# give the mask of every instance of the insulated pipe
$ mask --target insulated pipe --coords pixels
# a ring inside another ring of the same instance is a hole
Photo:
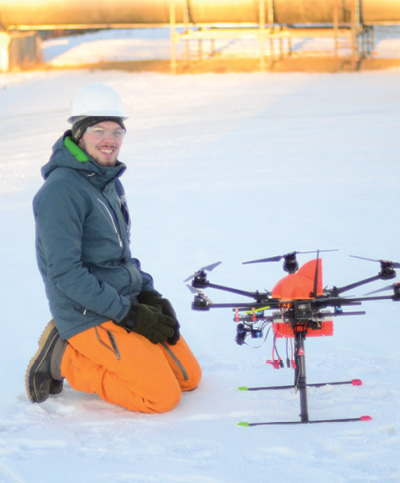
[[[363,23],[369,25],[389,24],[400,23],[400,0],[363,0],[362,3],[361,18]]]
[[[176,23],[183,23],[183,11],[187,8],[190,22],[199,24],[222,23],[259,23],[260,0],[96,0],[94,8],[93,2],[83,2],[79,0],[0,0],[0,24],[3,29],[13,29],[45,27],[53,29],[68,26],[115,26],[122,27],[136,24],[151,25],[169,24],[170,3],[174,2],[176,7]],[[362,23],[371,25],[386,23],[400,23],[400,0],[272,0],[275,24],[333,24],[333,7],[338,1],[339,7],[339,22],[346,22],[354,1],[359,4]],[[266,10],[270,0],[265,0]]]

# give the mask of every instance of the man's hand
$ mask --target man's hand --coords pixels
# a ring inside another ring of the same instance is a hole
[[[170,317],[174,319],[176,323],[174,328],[174,332],[173,336],[168,338],[167,341],[170,345],[175,345],[180,338],[180,331],[179,333],[180,326],[174,309],[172,305],[168,299],[161,297],[158,293],[147,291],[140,294],[137,298],[140,303],[145,304],[158,310],[162,314],[166,316]]]
[[[166,341],[170,338],[174,338],[177,321],[173,318],[163,314],[156,308],[145,304],[136,304],[131,302],[130,310],[124,320],[115,324],[122,326],[127,330],[136,332],[144,336],[155,344]]]

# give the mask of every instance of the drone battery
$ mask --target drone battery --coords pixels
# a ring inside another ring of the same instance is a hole
[[[297,328],[298,332],[304,332],[307,337],[333,336],[333,321],[321,321],[321,327],[317,328],[303,327],[299,325]],[[281,322],[273,322],[273,329],[274,335],[278,338],[294,338],[295,334],[293,328],[289,323]]]

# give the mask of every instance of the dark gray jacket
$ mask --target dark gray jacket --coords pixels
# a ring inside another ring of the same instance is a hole
[[[129,223],[122,185],[119,178],[127,167],[118,161],[116,167],[103,167],[72,143],[68,131],[55,144],[49,162],[41,169],[45,182],[34,198],[33,207],[36,225],[36,250],[39,269],[44,282],[51,313],[62,338],[67,339],[81,332],[108,320],[121,321],[128,312],[130,301],[137,302],[137,294],[146,291],[154,291],[152,277],[141,270],[138,260],[131,257],[129,242]]]

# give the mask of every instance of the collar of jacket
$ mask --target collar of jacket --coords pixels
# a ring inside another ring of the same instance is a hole
[[[64,140],[64,144],[71,154],[80,162],[85,162],[89,161],[89,158],[87,154],[74,142],[70,136],[65,136]]]

